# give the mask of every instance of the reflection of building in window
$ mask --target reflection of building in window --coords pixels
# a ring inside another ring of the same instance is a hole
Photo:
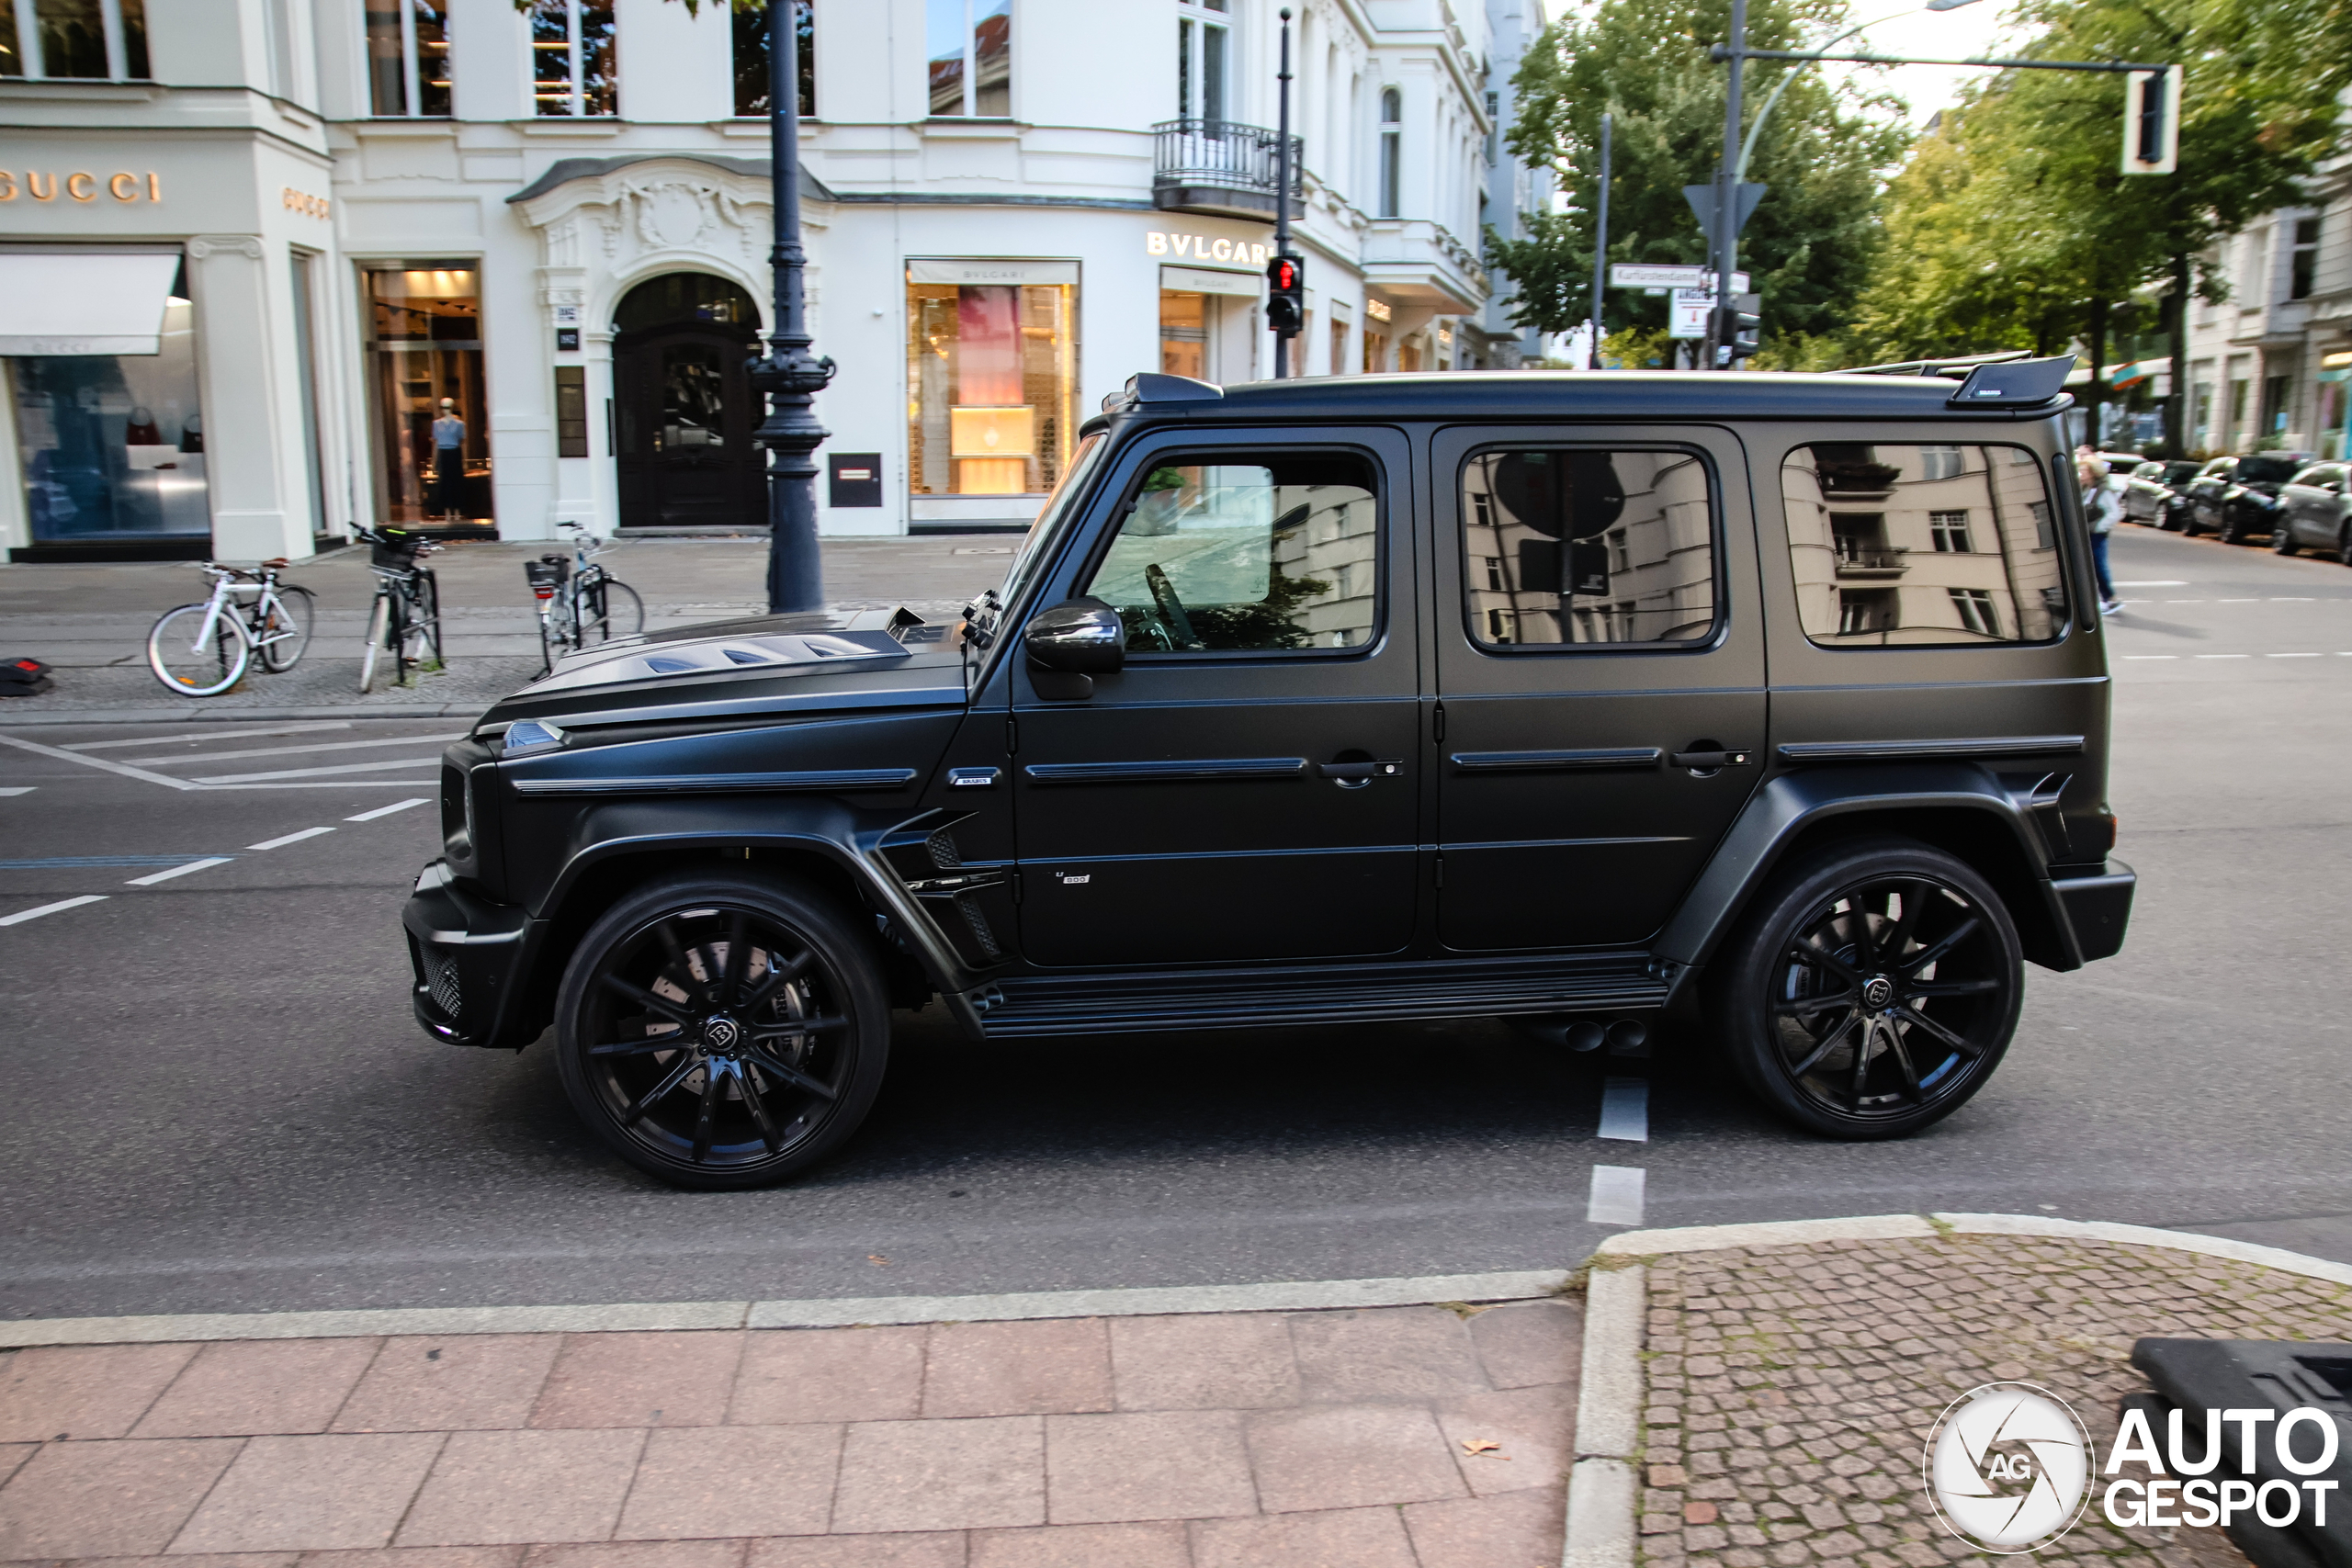
[[[1042,494],[1053,489],[1067,460],[1076,426],[1075,263],[980,263],[909,261],[909,389],[911,489],[914,494],[976,495]],[[1022,281],[975,283],[953,281],[976,273]]]
[[[1483,644],[1541,645],[1684,641],[1708,637],[1714,624],[1713,523],[1706,468],[1694,455],[1678,452],[1554,449],[1484,453],[1469,460],[1463,473],[1466,609],[1473,636]]]
[[[930,113],[940,118],[1005,118],[1011,116],[1012,0],[928,0],[926,17]]]
[[[616,114],[616,29],[611,0],[536,0],[530,11],[535,108],[539,116],[611,117]]]
[[[370,82],[370,114],[380,117],[446,117],[451,114],[450,64],[446,23],[446,5],[437,0],[365,0],[366,45]]]
[[[1783,467],[1783,491],[1801,624],[1815,641],[1923,645],[1984,640],[2045,641],[2064,623],[2064,588],[2045,484],[2038,458],[2021,447],[1822,444],[1792,451]]]
[[[732,11],[735,115],[741,117],[764,117],[771,114],[773,63],[770,54],[768,28],[769,6],[760,6],[749,9],[738,8]],[[797,111],[803,118],[815,118],[814,6],[797,7]]]

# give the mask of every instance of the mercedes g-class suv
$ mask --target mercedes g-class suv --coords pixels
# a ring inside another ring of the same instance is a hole
[[[1874,376],[1497,373],[1293,380],[1229,388],[1144,374],[1092,418],[1004,580],[948,625],[897,614],[775,615],[699,626],[580,650],[487,713],[443,765],[444,850],[405,908],[419,1022],[447,1043],[519,1049],[548,1029],[576,1111],[623,1159],[681,1187],[748,1188],[798,1172],[852,1135],[882,1082],[894,1009],[939,1000],[974,1040],[1501,1015],[1575,1049],[1687,1017],[1767,1105],[1813,1133],[1856,1140],[1906,1134],[1961,1107],[1996,1070],[2019,1019],[2025,960],[2063,971],[2118,951],[2135,878],[2109,857],[2108,662],[2063,414],[2063,360],[1983,367],[1966,382]]]

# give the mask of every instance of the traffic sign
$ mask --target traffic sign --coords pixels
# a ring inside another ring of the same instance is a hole
[[[1615,288],[1697,288],[1705,287],[1709,269],[1702,265],[1679,265],[1617,263],[1611,265],[1609,285]]]

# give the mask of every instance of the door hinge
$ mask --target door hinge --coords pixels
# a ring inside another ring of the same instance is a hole
[[[1017,736],[1017,719],[1009,716],[1005,722],[1005,743],[1008,755],[1017,754],[1018,744]]]
[[[1442,854],[1433,855],[1434,877],[1434,883],[1437,887],[1442,889],[1443,886],[1443,858]]]
[[[1433,705],[1433,740],[1441,742],[1445,739],[1445,713],[1442,703]]]

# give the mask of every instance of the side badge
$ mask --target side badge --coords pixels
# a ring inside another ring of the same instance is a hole
[[[1057,879],[1065,886],[1076,886],[1088,884],[1091,880],[1091,874],[1075,874],[1057,873]]]

